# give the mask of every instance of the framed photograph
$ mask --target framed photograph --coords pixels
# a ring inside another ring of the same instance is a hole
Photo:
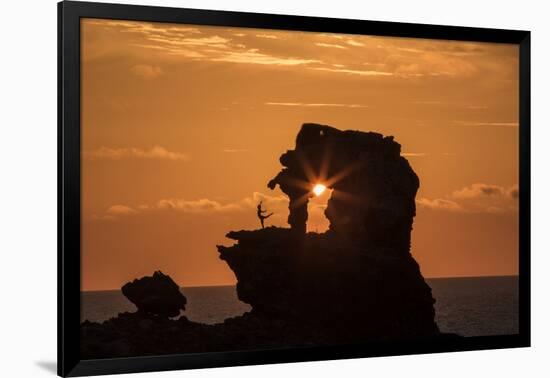
[[[530,32],[489,29],[63,1],[59,5],[59,221],[58,374],[72,376],[519,347],[530,346]]]

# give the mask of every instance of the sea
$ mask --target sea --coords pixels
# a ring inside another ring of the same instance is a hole
[[[455,333],[466,336],[508,335],[518,333],[518,276],[502,276],[500,277],[470,277],[425,279],[431,288],[435,300],[436,320],[441,331]],[[204,287],[186,287],[181,289],[187,299],[185,315],[189,320],[210,324],[220,323],[225,319],[243,314],[252,308],[238,299],[235,286],[206,286]],[[100,322],[116,317],[118,313],[135,311],[136,307],[123,296],[120,290],[111,291],[86,291],[81,293],[81,320]]]

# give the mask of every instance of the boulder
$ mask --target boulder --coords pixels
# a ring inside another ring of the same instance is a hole
[[[125,284],[122,288],[122,292],[137,308],[139,312],[164,317],[174,317],[179,315],[181,310],[185,310],[185,306],[187,301],[185,297],[180,291],[179,287],[169,276],[164,274],[160,271],[156,271],[153,275],[134,280]]]

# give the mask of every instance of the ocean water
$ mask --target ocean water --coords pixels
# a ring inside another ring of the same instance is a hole
[[[517,276],[507,276],[505,277],[484,277],[450,278],[426,279],[427,283],[431,286],[433,295],[436,300],[436,320],[441,331],[457,333],[464,336],[506,335],[518,333],[518,324],[519,310],[518,295],[519,289]]]
[[[476,336],[514,334],[518,332],[518,277],[514,276],[499,277],[438,278],[426,280],[432,289],[433,296],[436,300],[436,320],[442,332],[457,333],[464,336]],[[212,324],[222,322],[226,318],[236,316],[250,310],[250,306],[238,300],[235,286],[213,286],[211,287],[193,287],[181,288],[188,300],[184,316],[194,321]],[[81,292],[81,320],[103,321],[116,316],[119,312],[136,311],[135,306],[124,297],[119,290],[114,291],[101,291]]]

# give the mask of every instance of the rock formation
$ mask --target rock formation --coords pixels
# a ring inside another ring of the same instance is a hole
[[[350,341],[355,339],[428,337],[438,334],[431,290],[422,277],[418,265],[410,253],[410,238],[415,210],[415,198],[420,182],[405,158],[400,156],[400,145],[390,137],[384,137],[380,134],[338,130],[328,126],[305,123],[297,136],[295,150],[286,151],[279,160],[284,167],[268,185],[272,190],[277,184],[290,199],[288,223],[291,229],[269,228],[262,230],[231,232],[226,236],[239,242],[231,247],[217,246],[221,256],[236,274],[239,299],[253,306],[252,312],[266,318],[280,318],[305,333],[309,332],[302,325],[307,323],[314,335],[321,329],[333,340]],[[323,234],[306,233],[307,205],[313,185],[321,183],[333,189],[325,213],[330,222],[330,230]],[[303,334],[306,339],[314,336]]]
[[[280,161],[284,167],[267,185],[273,189],[278,185],[290,200],[288,223],[290,228],[270,227],[258,230],[228,232],[227,237],[237,242],[231,246],[217,246],[221,257],[235,273],[239,299],[252,305],[251,311],[239,317],[228,319],[223,324],[207,325],[189,321],[183,315],[175,321],[167,318],[178,314],[186,302],[173,280],[159,272],[125,285],[122,292],[140,309],[136,314],[123,314],[102,324],[86,322],[82,324],[82,358],[95,358],[155,354],[358,343],[388,340],[396,341],[438,339],[451,337],[440,333],[435,322],[434,300],[416,262],[410,253],[411,230],[415,213],[415,197],[420,182],[406,159],[400,156],[400,145],[391,138],[373,132],[343,131],[324,125],[304,124],[297,137],[295,149],[282,154]],[[325,213],[330,222],[330,229],[324,233],[306,233],[307,205],[315,183],[322,183],[333,190]]]
[[[156,271],[152,276],[149,276],[126,283],[121,289],[123,294],[137,307],[138,311],[148,314],[166,317],[174,317],[179,315],[181,310],[185,310],[186,300],[185,296],[180,292],[179,287],[169,276],[165,275],[160,271]]]
[[[325,213],[330,222],[330,233],[340,234],[338,239],[352,241],[373,247],[388,247],[408,253],[413,219],[415,215],[415,198],[419,185],[419,180],[406,159],[400,156],[401,147],[391,136],[385,137],[378,133],[353,131],[341,131],[329,126],[304,123],[296,139],[296,146],[294,150],[289,150],[280,157],[281,164],[285,167],[267,185],[273,190],[277,184],[290,199],[288,223],[296,233],[304,234],[306,229],[308,199],[313,195],[311,190],[314,185],[320,182],[329,188],[334,189]]]

